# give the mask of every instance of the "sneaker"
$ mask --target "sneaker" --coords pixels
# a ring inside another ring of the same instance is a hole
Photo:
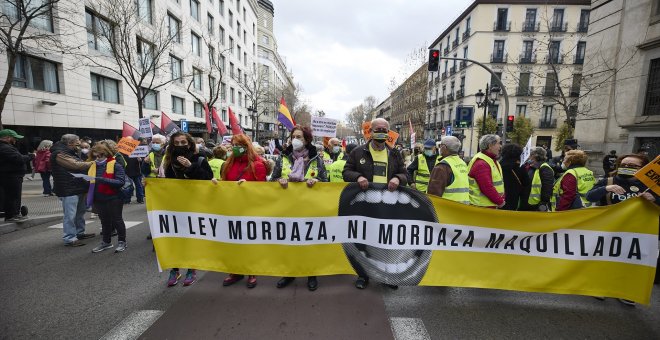
[[[77,235],[77,239],[81,240],[83,239],[87,239],[95,237],[96,234],[94,233],[82,233]]]
[[[127,243],[124,241],[119,241],[117,247],[115,251],[115,253],[117,253],[125,251],[127,247]]]
[[[99,215],[95,213],[91,213],[90,218],[91,219],[96,219],[98,216]]]
[[[243,279],[244,277],[244,275],[235,274],[231,274],[223,280],[223,286],[228,286],[232,285],[237,282]]]
[[[184,280],[183,286],[189,286],[196,282],[196,270],[190,269],[187,270],[186,276]]]
[[[78,240],[76,240],[74,241],[65,243],[65,246],[70,247],[76,247],[83,246],[86,244]]]
[[[95,253],[101,252],[105,250],[110,249],[114,247],[112,243],[103,243],[103,241],[100,245],[92,249],[92,252]]]
[[[11,218],[4,220],[7,222],[23,222],[27,220],[27,217],[25,216],[15,216]]]
[[[170,272],[168,281],[167,282],[167,286],[170,287],[175,286],[178,282],[178,281],[181,277],[181,275],[178,270],[176,270],[172,269]]]
[[[619,298],[618,300],[623,304],[628,306],[635,307],[636,303],[635,302],[630,300],[624,299]]]
[[[248,275],[247,285],[246,283],[247,288],[252,288],[256,287],[257,283],[257,281],[256,276],[250,275],[249,277]]]

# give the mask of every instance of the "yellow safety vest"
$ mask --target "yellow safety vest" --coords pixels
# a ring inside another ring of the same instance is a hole
[[[595,179],[592,171],[584,167],[579,167],[567,170],[562,175],[558,180],[557,180],[553,189],[552,206],[556,209],[559,201],[559,197],[563,195],[563,191],[561,188],[561,181],[566,174],[571,173],[577,180],[577,191],[583,207],[589,207],[593,204],[587,200],[586,197],[587,192],[592,189],[595,184]]]
[[[465,204],[470,204],[469,187],[468,173],[467,166],[463,160],[457,155],[450,155],[440,160],[439,163],[443,163],[449,165],[453,174],[453,181],[450,185],[446,187],[441,197],[446,199]]]
[[[490,166],[493,185],[498,194],[503,195],[504,193],[504,188],[502,176],[499,164],[486,154],[479,152],[472,159],[468,165],[468,173],[470,172],[476,160],[480,159],[486,162]],[[489,198],[482,193],[477,182],[476,182],[474,178],[468,176],[469,184],[469,196],[471,205],[486,207],[491,207],[496,206]]]
[[[291,167],[292,165],[289,160],[287,156],[282,155],[281,157],[282,161],[282,165],[281,178],[284,178],[288,180],[289,174],[291,171]],[[305,176],[305,179],[317,178],[319,174],[317,163],[317,159],[313,159],[310,164]]]
[[[225,163],[225,160],[215,158],[208,161],[208,162],[212,170],[214,178],[217,179],[221,179],[221,175],[220,173],[222,165]]]
[[[323,154],[323,161],[326,166],[326,167],[333,163],[332,157],[331,156],[328,152],[324,151]],[[340,160],[344,158],[344,152],[342,151],[340,151],[339,156],[338,154],[337,160]]]
[[[418,157],[418,168],[415,177],[415,188],[419,191],[426,193],[428,189],[428,186],[430,178],[430,174],[426,160],[426,157],[422,153]],[[436,156],[436,160],[434,166],[439,162],[440,158],[439,156]]]
[[[339,159],[338,160],[334,162],[326,168],[329,174],[330,183],[331,182],[344,182],[343,177],[343,170],[347,160]]]
[[[532,205],[536,205],[540,203],[541,197],[541,189],[542,185],[540,175],[540,170],[545,167],[549,169],[554,172],[551,166],[546,163],[542,163],[540,167],[534,173],[532,182],[531,187],[530,195],[528,199],[528,204]]]
[[[155,155],[153,151],[151,152],[150,152],[148,156],[150,160],[150,172],[148,177],[153,178],[153,177],[157,177],[158,173],[158,171],[157,170],[155,174],[154,171],[155,170],[159,169],[158,168],[155,163]],[[165,155],[163,155],[163,157],[161,160],[161,165],[165,159]]]

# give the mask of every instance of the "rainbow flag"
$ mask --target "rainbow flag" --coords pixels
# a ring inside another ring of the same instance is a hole
[[[287,107],[283,97],[282,97],[280,101],[280,106],[278,112],[278,121],[282,123],[290,132],[296,124]]]

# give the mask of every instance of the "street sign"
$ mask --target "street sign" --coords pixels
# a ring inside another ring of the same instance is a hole
[[[456,108],[455,127],[471,127],[473,119],[474,107],[468,106],[460,106]]]
[[[445,135],[447,136],[451,136],[452,134],[452,128],[451,126],[447,126],[445,129],[445,133],[446,131]]]
[[[185,119],[181,119],[180,122],[180,126],[182,131],[187,133],[189,129],[188,127],[188,123]]]

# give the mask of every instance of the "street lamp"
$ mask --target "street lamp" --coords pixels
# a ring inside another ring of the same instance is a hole
[[[500,88],[497,86],[493,86],[490,90],[487,82],[486,87],[486,93],[484,94],[480,88],[475,95],[476,103],[478,108],[484,108],[484,111],[482,123],[481,136],[485,135],[486,127],[486,118],[488,107],[493,106],[498,98],[500,92]]]
[[[253,129],[252,134],[253,141],[255,141],[257,136],[256,135],[256,131],[258,128],[258,123],[257,121],[255,126],[255,114],[257,111],[251,106],[247,108],[247,109],[251,118],[252,118],[252,125]]]

